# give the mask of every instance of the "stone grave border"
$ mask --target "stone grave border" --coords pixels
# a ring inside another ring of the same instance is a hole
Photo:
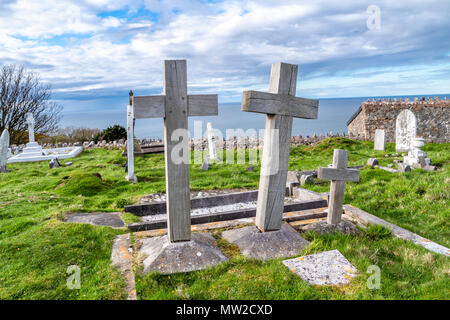
[[[258,194],[258,190],[206,197],[191,199],[191,209],[204,207],[208,207],[224,205],[242,202],[256,201]],[[250,209],[243,209],[220,212],[197,215],[191,217],[191,224],[200,224],[232,220],[244,218],[251,218],[256,216],[256,208]],[[162,214],[166,213],[166,202],[127,206],[124,211],[131,213],[137,216],[144,216]],[[299,211],[304,210],[321,208],[327,206],[327,200],[322,198],[307,200],[284,204],[283,212]],[[167,227],[167,219],[164,218],[156,220],[128,224],[128,228],[133,231],[140,231],[160,229]],[[290,217],[287,221],[292,221],[313,219],[319,217],[316,215],[303,215],[305,216]],[[288,192],[288,187],[285,192]]]

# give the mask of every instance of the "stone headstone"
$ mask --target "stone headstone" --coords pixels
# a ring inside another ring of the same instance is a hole
[[[5,128],[0,137],[0,172],[6,172],[6,165],[8,158],[9,143],[10,141],[9,133],[7,129],[6,130]]]
[[[209,121],[207,124],[207,137],[208,141],[209,159],[212,160],[217,160],[217,153],[216,149],[215,138],[213,132],[212,124]]]
[[[431,162],[429,158],[427,158],[427,153],[421,149],[424,145],[424,139],[422,138],[414,138],[412,141],[411,148],[407,156],[404,157],[404,163],[412,167],[421,168],[425,168],[426,166],[430,166]]]
[[[57,168],[61,166],[61,164],[59,162],[58,158],[56,158],[52,159],[49,163],[49,167],[50,169],[55,168]]]
[[[35,122],[32,112],[31,114],[30,112],[26,114],[26,121],[28,125],[29,140],[30,144],[31,142],[35,142],[34,128]]]
[[[376,158],[369,158],[367,162],[367,165],[371,167],[373,167],[379,164],[378,161],[378,159]]]
[[[202,170],[206,171],[210,169],[210,165],[206,159],[202,164],[201,166],[201,170]]]
[[[401,111],[397,117],[396,122],[395,136],[396,150],[397,152],[410,151],[411,147],[412,140],[416,137],[417,127],[417,122],[416,117],[412,111],[406,109]]]
[[[385,131],[384,129],[376,129],[375,133],[374,146],[374,150],[384,151],[385,149],[386,138]]]
[[[300,184],[301,186],[305,186],[307,184],[312,184],[314,180],[313,177],[313,175],[310,175],[302,174],[300,178]]]

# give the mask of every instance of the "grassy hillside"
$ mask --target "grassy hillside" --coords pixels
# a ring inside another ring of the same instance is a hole
[[[0,175],[0,299],[119,299],[125,296],[123,278],[110,264],[110,255],[114,236],[128,231],[87,225],[62,223],[61,218],[68,212],[121,211],[126,204],[135,203],[142,195],[165,191],[163,155],[150,155],[136,158],[136,172],[139,182],[135,185],[124,180],[125,158],[121,156],[121,150],[86,150],[77,158],[65,161],[73,161],[74,165],[50,170],[47,162],[8,164],[9,173]],[[349,287],[321,288],[309,286],[283,266],[280,259],[267,262],[259,262],[246,259],[231,244],[219,239],[219,244],[232,259],[219,267],[193,273],[164,276],[153,274],[136,278],[139,298],[268,299],[311,299],[322,298],[345,299],[370,298],[447,298],[450,285],[448,258],[433,254],[408,242],[389,236],[382,229],[372,228],[359,236],[330,235],[322,237],[312,233],[303,235],[312,242],[305,254],[336,248],[360,270],[360,275]],[[450,246],[449,227],[449,184],[450,144],[427,144],[424,149],[439,170],[435,172],[416,170],[410,173],[396,174],[376,169],[364,168],[361,172],[361,182],[347,184],[345,202],[351,204],[448,247]],[[392,164],[393,158],[384,158],[385,152],[373,151],[373,143],[334,138],[326,140],[314,147],[296,147],[291,150],[290,170],[309,170],[331,163],[334,148],[349,149],[349,165],[365,164],[368,157],[378,157],[382,165]],[[200,165],[191,165],[191,189],[198,190],[232,188],[257,188],[259,180],[259,165],[253,173],[248,171],[248,164],[213,164],[210,171],[200,171]],[[369,291],[364,284],[369,276],[365,271],[374,263],[382,269],[382,289]],[[66,289],[67,269],[71,264],[81,267],[81,290]],[[328,191],[329,184],[310,186],[315,191]],[[386,153],[394,153],[393,144],[389,144]],[[219,238],[219,231],[213,234]]]

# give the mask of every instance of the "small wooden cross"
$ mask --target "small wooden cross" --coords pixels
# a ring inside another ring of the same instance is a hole
[[[293,117],[312,119],[317,119],[318,111],[318,100],[307,99],[295,97],[296,89],[298,66],[284,63],[276,63],[272,65],[269,92],[244,91],[241,111],[262,113],[266,113],[266,122],[263,153],[256,216],[256,225],[262,232],[278,230],[281,228],[288,166]]]
[[[189,241],[191,236],[189,168],[190,154],[188,130],[188,116],[210,116],[218,114],[218,94],[204,95],[187,95],[187,79],[186,60],[165,60],[163,64],[164,86],[164,95],[152,96],[133,96],[134,118],[164,118],[165,169],[166,179],[166,199],[168,222],[168,234],[170,242]]]
[[[319,167],[317,175],[319,179],[327,180],[331,180],[330,195],[328,207],[327,224],[337,224],[341,221],[341,217],[343,210],[342,205],[343,205],[345,186],[345,181],[359,181],[360,177],[360,173],[359,170],[353,169],[347,169],[348,155],[348,150],[336,149],[335,148],[333,158],[333,167],[331,168]]]

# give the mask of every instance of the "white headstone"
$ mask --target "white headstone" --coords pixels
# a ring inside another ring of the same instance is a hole
[[[6,172],[6,165],[8,157],[9,141],[10,140],[9,133],[7,129],[5,129],[0,137],[0,172]]]
[[[212,125],[209,121],[207,124],[207,136],[208,142],[209,158],[212,160],[217,160],[217,153],[216,149],[215,138],[213,134],[213,130]]]
[[[376,129],[375,133],[374,146],[374,150],[378,150],[383,151],[385,150],[385,145],[386,141],[385,137],[385,130],[383,129]]]
[[[29,142],[35,142],[34,128],[35,122],[34,118],[32,113],[27,113],[26,116],[26,121],[28,125],[29,138]]]
[[[413,112],[409,110],[405,109],[405,110],[401,111],[397,117],[396,122],[395,138],[396,146],[396,151],[399,152],[409,151],[411,148],[412,140],[416,137],[417,125],[417,121],[415,116]]]

